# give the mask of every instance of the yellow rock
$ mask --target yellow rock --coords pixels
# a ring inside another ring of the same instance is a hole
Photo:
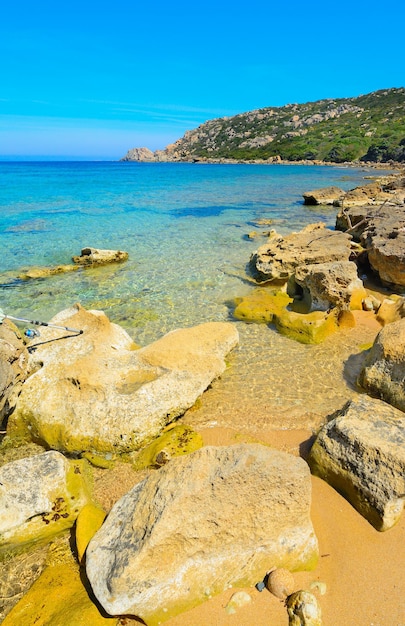
[[[236,307],[234,313],[234,317],[243,321],[250,321],[264,323],[271,323],[275,315],[281,313],[285,307],[293,301],[284,291],[270,291],[262,288],[255,290],[249,295],[235,299]]]
[[[106,515],[105,511],[103,509],[92,504],[86,504],[80,512],[76,522],[76,544],[79,561],[82,561],[84,555],[88,544],[94,535],[102,525]]]
[[[158,467],[169,461],[171,457],[180,456],[195,451],[203,446],[203,441],[202,437],[188,426],[178,425],[167,431],[139,452],[128,455],[135,470],[141,470],[153,466]]]
[[[9,613],[3,622],[3,626],[101,626],[105,625],[116,626],[118,621],[117,617],[106,617],[101,614],[82,582],[79,568],[67,563],[63,563],[47,567],[28,592]]]
[[[73,526],[81,509],[91,501],[91,478],[88,463],[83,460],[66,460],[67,468],[65,485],[56,486],[54,491],[49,494],[52,505],[50,510],[39,515],[35,515],[9,532],[3,534],[0,538],[0,554],[8,552],[18,552],[32,545],[39,545],[47,543],[54,538]]]
[[[350,301],[349,305],[351,310],[362,310],[363,308],[363,302],[368,296],[366,289],[364,287],[360,287],[362,288],[354,289],[350,297]]]
[[[347,310],[342,310],[338,315],[338,323],[339,327],[346,328],[351,328],[355,327],[356,323],[355,318],[352,312]]]
[[[315,311],[307,314],[303,314],[291,311],[285,310],[275,317],[276,328],[282,334],[302,343],[311,344],[321,343],[329,335],[337,331],[338,327],[336,315],[334,311],[327,313],[320,311]]]

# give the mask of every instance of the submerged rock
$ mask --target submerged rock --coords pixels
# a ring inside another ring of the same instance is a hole
[[[99,311],[88,311],[77,305],[53,318],[52,323],[83,330],[83,334],[61,338],[59,332],[48,327],[41,333],[41,339],[30,356],[31,375],[24,385],[15,410],[8,422],[8,435],[13,436],[21,435],[34,440],[44,442],[51,448],[71,453],[79,453],[87,451],[108,454],[134,451],[146,445],[159,434],[164,427],[191,407],[214,379],[222,374],[226,366],[224,358],[238,344],[238,332],[233,324],[224,322],[205,323],[193,328],[175,330],[141,350],[137,348],[128,334]]]
[[[403,510],[405,499],[405,416],[402,412],[379,400],[362,395],[358,399],[348,402],[338,414],[325,426],[321,429],[311,450],[308,461],[314,474],[319,476],[344,495],[351,504],[378,530],[383,531],[392,527],[398,520]]]
[[[267,289],[256,289],[246,296],[235,298],[235,303],[234,318],[244,321],[251,321],[261,323],[269,323],[273,322],[276,315],[280,315],[282,312],[293,300],[288,294],[282,291],[274,291]]]
[[[405,317],[397,321],[387,324],[378,334],[371,348],[359,377],[359,384],[371,394],[378,397],[404,412],[405,409]]]
[[[79,270],[81,268],[77,265],[71,265],[66,264],[50,267],[33,267],[23,271],[18,274],[18,278],[22,280],[45,278],[56,275],[70,272]]]
[[[70,461],[58,452],[51,451],[3,465],[0,469],[0,552],[6,550],[11,551],[26,545],[42,542],[72,526],[80,511],[90,499],[86,477],[85,461]]]
[[[223,448],[205,447],[188,455],[176,458],[160,469],[150,474],[115,505],[99,532],[92,539],[87,549],[87,574],[96,597],[108,613],[137,615],[152,626],[194,606],[232,586],[252,586],[263,577],[269,563],[292,570],[313,568],[316,564],[318,551],[317,542],[310,519],[311,482],[308,466],[302,459],[256,444],[243,444]]]

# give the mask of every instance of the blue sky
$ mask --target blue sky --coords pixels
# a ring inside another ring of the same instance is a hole
[[[12,157],[38,157],[120,158],[132,147],[162,148],[206,120],[268,106],[330,98],[355,96],[384,88],[405,86],[405,54],[402,34],[405,12],[404,0],[393,0],[385,6],[372,0],[343,0],[339,2],[251,0],[247,1],[153,0],[79,0],[61,2],[42,0],[2,0],[0,6],[0,155]]]

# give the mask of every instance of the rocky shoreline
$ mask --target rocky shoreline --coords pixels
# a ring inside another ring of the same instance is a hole
[[[64,624],[145,623],[152,626],[171,619],[229,589],[246,588],[245,596],[236,590],[227,606],[227,615],[243,610],[253,592],[267,587],[272,595],[287,601],[284,618],[294,625],[306,606],[308,615],[301,624],[320,626],[322,595],[317,589],[296,589],[290,573],[313,570],[322,556],[311,517],[311,471],[341,493],[374,529],[387,532],[400,521],[405,499],[405,424],[404,351],[405,223],[405,179],[399,174],[359,190],[357,196],[334,191],[306,192],[303,197],[336,203],[339,211],[334,232],[317,224],[283,238],[274,231],[250,259],[250,270],[258,285],[251,294],[235,301],[234,318],[275,325],[278,331],[303,343],[316,343],[346,327],[355,325],[359,315],[371,314],[381,330],[365,352],[359,380],[359,398],[346,403],[335,415],[326,415],[308,453],[296,456],[256,442],[221,446],[206,445],[198,432],[177,420],[202,400],[205,391],[225,370],[227,357],[240,340],[233,322],[211,323],[175,331],[142,349],[101,311],[87,311],[78,304],[58,314],[38,339],[27,344],[9,319],[0,324],[1,371],[1,419],[7,432],[0,447],[0,548],[4,568],[1,616],[4,624],[59,623],[56,616],[63,613]],[[120,469],[123,491],[107,506],[96,485]],[[367,291],[366,273],[393,291],[390,298],[376,298]],[[81,334],[61,336],[51,324],[81,329]]]
[[[341,167],[362,167],[376,169],[401,171],[405,168],[403,163],[394,161],[383,162],[367,161],[346,161],[337,163],[332,161],[319,160],[315,159],[303,159],[291,161],[292,160],[284,159],[279,155],[274,156],[264,159],[259,158],[251,159],[239,159],[227,158],[205,157],[180,156],[172,150],[172,146],[168,146],[163,150],[152,151],[145,147],[130,149],[120,160],[120,162],[157,163],[179,163],[202,164],[213,164],[278,165],[309,165]]]

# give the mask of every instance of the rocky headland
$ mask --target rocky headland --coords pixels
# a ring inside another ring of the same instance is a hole
[[[375,92],[355,98],[332,99],[302,104],[291,104],[281,107],[268,107],[232,116],[210,120],[192,130],[187,131],[184,136],[161,150],[152,151],[145,147],[130,149],[121,161],[162,162],[211,162],[230,163],[234,162],[271,163],[293,162],[322,163],[367,162],[372,163],[405,162],[404,132],[405,88],[394,88]]]
[[[352,597],[337,601],[347,575],[341,570],[341,582],[332,577],[329,563],[353,555],[359,540],[347,536],[343,511],[370,541],[370,550],[391,560],[390,551],[403,542],[405,489],[405,361],[404,182],[402,174],[357,192],[367,203],[357,204],[354,191],[343,195],[340,189],[305,192],[305,202],[333,203],[338,209],[335,231],[318,224],[284,237],[273,231],[250,259],[248,273],[257,286],[234,302],[233,317],[250,323],[273,324],[279,332],[302,343],[319,343],[366,318],[375,330],[373,344],[362,348],[356,394],[302,438],[294,453],[281,448],[288,434],[280,430],[274,446],[258,436],[230,441],[219,433],[217,442],[188,423],[214,380],[219,386],[230,354],[240,339],[233,320],[176,330],[143,348],[101,311],[87,310],[77,304],[59,313],[37,338],[27,342],[9,318],[0,323],[0,404],[3,440],[0,449],[0,552],[2,564],[0,616],[6,626],[41,624],[80,626],[86,624],[228,624],[236,612],[239,624],[298,624],[321,626],[323,611],[327,623],[344,624],[367,623],[361,608],[351,623]],[[384,623],[399,623],[401,597],[394,584]],[[60,335],[51,325],[79,328],[81,333]],[[215,623],[209,616],[214,605],[221,616]],[[324,534],[328,523],[335,529],[333,538]],[[260,618],[249,616],[255,604]]]

